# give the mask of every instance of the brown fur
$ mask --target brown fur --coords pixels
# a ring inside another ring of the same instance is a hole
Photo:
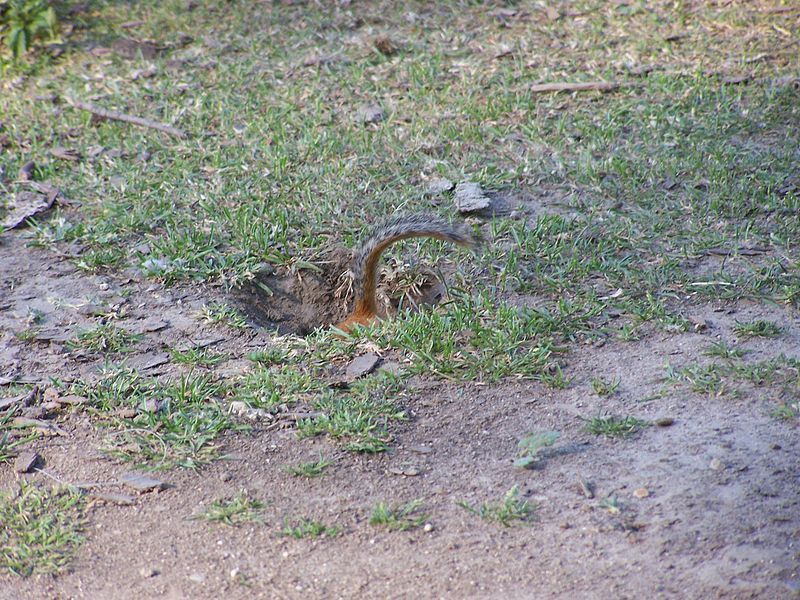
[[[401,240],[416,237],[430,237],[472,247],[475,243],[475,239],[467,230],[455,228],[443,220],[427,215],[416,215],[396,216],[374,228],[359,252],[354,264],[354,286],[356,293],[355,307],[352,314],[334,327],[348,333],[357,325],[366,325],[378,319],[378,309],[376,295],[379,262],[382,254],[390,245]]]

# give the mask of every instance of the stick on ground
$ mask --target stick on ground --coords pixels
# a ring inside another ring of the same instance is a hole
[[[158,130],[180,138],[186,138],[187,134],[184,131],[168,125],[140,117],[130,115],[123,113],[102,108],[92,104],[72,99],[68,99],[69,104],[78,109],[85,110],[103,118],[128,122],[137,125]]]
[[[549,83],[535,84],[530,87],[530,91],[534,93],[545,92],[576,91],[585,91],[589,90],[610,91],[617,89],[621,84],[618,82],[611,82],[596,81],[592,82],[575,82]]]

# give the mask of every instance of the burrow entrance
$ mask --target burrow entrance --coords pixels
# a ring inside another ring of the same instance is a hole
[[[339,249],[331,252],[325,260],[317,264],[321,271],[306,269],[294,271],[288,268],[281,268],[272,273],[260,273],[255,280],[235,292],[234,303],[258,326],[276,330],[281,334],[307,335],[316,329],[338,323],[348,315],[354,304],[354,292],[351,272],[352,254],[344,249]],[[378,303],[384,315],[393,316],[400,308],[430,306],[440,303],[447,291],[438,276],[431,270],[418,264],[404,262],[391,257],[384,257],[380,270],[380,279],[378,289]]]

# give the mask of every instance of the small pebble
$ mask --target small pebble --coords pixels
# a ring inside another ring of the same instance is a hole
[[[14,465],[15,471],[19,473],[27,473],[33,470],[40,457],[38,453],[30,451],[22,452],[17,456]]]
[[[158,571],[152,568],[148,567],[142,567],[139,571],[140,576],[144,578],[149,578],[153,577],[158,574]]]
[[[655,424],[662,427],[667,427],[673,425],[675,421],[673,417],[661,417],[655,420]]]
[[[718,471],[722,470],[724,467],[723,463],[719,459],[715,458],[713,459],[712,459],[709,465],[709,468],[713,470]]]
[[[431,523],[427,522],[429,523],[425,523],[423,527],[423,531],[427,532],[431,532],[434,530],[434,526]]]

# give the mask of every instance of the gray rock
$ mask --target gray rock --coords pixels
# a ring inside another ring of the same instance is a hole
[[[490,204],[490,199],[484,195],[482,188],[479,184],[471,182],[462,182],[456,185],[455,192],[455,202],[457,210],[462,213],[476,212],[488,208]]]
[[[143,492],[154,490],[160,490],[166,488],[167,484],[159,480],[134,472],[126,472],[119,477],[119,482],[138,491]]]
[[[352,381],[372,372],[381,361],[381,357],[373,353],[368,353],[354,359],[348,366],[346,370],[345,377],[347,381]]]

